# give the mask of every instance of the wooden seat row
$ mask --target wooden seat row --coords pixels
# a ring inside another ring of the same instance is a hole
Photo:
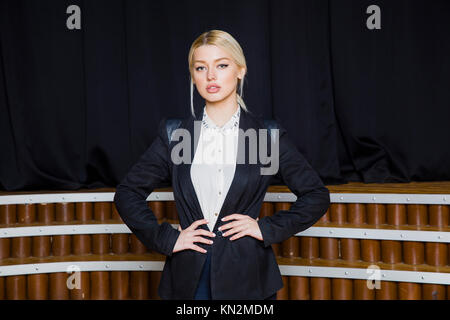
[[[413,271],[450,274],[450,244],[446,242],[415,241],[342,237],[308,236],[293,236],[280,243],[272,245],[280,266],[296,266],[300,268],[314,266],[329,268],[335,267],[364,269],[373,264],[384,270]],[[9,266],[71,261],[164,261],[164,256],[150,251],[131,233],[111,233],[100,231],[94,234],[59,234],[23,236],[8,235],[0,237],[0,268]],[[152,271],[121,270],[117,271],[80,271],[82,289],[69,289],[67,285],[68,272],[59,272],[20,274],[3,276],[0,271],[0,299],[157,299],[157,288],[161,274],[160,269]],[[313,227],[350,228],[370,228],[380,230],[401,230],[450,232],[449,219],[449,205],[442,203],[355,203],[333,202],[327,212]],[[450,299],[450,285],[443,283],[427,283],[396,281],[381,281],[381,288],[370,289],[366,279],[339,278],[325,273],[318,276],[283,275],[284,287],[277,293],[279,299]],[[72,225],[97,225],[110,224],[119,225],[124,224],[112,201],[54,202],[30,203],[0,204],[0,231],[23,227],[44,226],[58,227]],[[381,184],[364,185],[356,183],[329,187],[331,192],[352,193],[383,193],[450,194],[450,182],[441,183]],[[174,201],[149,201],[148,205],[155,214],[159,222],[165,221],[177,225],[178,218]],[[263,202],[260,217],[273,215],[282,210],[289,210],[291,202]],[[286,187],[272,186],[267,192],[290,192]],[[80,190],[79,193],[104,192],[114,192],[114,188],[97,190]],[[10,193],[0,192],[0,197],[27,192]],[[162,193],[170,190],[161,188]],[[35,192],[31,195],[46,192]]]

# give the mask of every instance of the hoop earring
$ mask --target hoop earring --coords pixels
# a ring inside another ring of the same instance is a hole
[[[192,77],[190,80],[190,91],[191,107],[191,112],[194,118],[196,117],[195,115],[193,101],[193,86]]]
[[[239,94],[241,97],[242,99],[243,97],[243,79],[240,79],[239,84],[239,92],[240,90]]]
[[[243,92],[242,88],[243,90],[242,85],[241,83],[239,90],[240,88],[240,93],[238,94],[242,97],[241,98],[243,97]]]

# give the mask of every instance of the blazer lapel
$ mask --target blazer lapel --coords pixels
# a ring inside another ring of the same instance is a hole
[[[200,133],[201,121],[197,115],[197,118],[190,117],[183,122],[180,126],[180,128],[183,128],[189,131],[191,139],[191,147],[190,162],[174,166],[174,174],[177,176],[180,188],[181,193],[185,197],[183,197],[188,206],[189,210],[186,211],[191,215],[192,222],[203,218],[203,216],[200,204],[192,182],[190,173],[191,169],[191,165],[193,161],[198,142],[198,137],[195,137],[195,132]],[[194,126],[199,126],[195,130]]]

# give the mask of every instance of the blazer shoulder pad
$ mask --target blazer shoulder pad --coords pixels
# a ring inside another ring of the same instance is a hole
[[[278,129],[279,127],[277,121],[273,119],[265,119],[263,120],[264,126],[269,132],[272,139],[273,137],[273,133],[272,129]]]
[[[168,118],[166,121],[166,129],[169,143],[170,143],[172,139],[172,135],[173,131],[177,129],[180,125],[182,121],[182,119],[178,118]]]

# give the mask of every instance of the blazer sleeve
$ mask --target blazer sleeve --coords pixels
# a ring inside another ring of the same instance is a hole
[[[122,219],[129,228],[146,247],[170,257],[180,232],[172,227],[169,223],[165,222],[159,224],[153,212],[149,207],[146,200],[149,195],[157,187],[171,180],[170,160],[169,153],[168,140],[165,128],[165,119],[162,119],[159,125],[157,136],[150,146],[139,159],[116,188],[114,200],[118,212]]]
[[[289,210],[281,210],[270,216],[266,216],[258,220],[258,224],[262,234],[265,247],[283,241],[299,232],[307,229],[317,222],[327,210],[330,204],[329,190],[324,185],[319,176],[292,142],[289,137],[286,130],[278,125],[279,129],[279,171],[277,173],[292,192],[296,195],[297,199],[291,206]]]

